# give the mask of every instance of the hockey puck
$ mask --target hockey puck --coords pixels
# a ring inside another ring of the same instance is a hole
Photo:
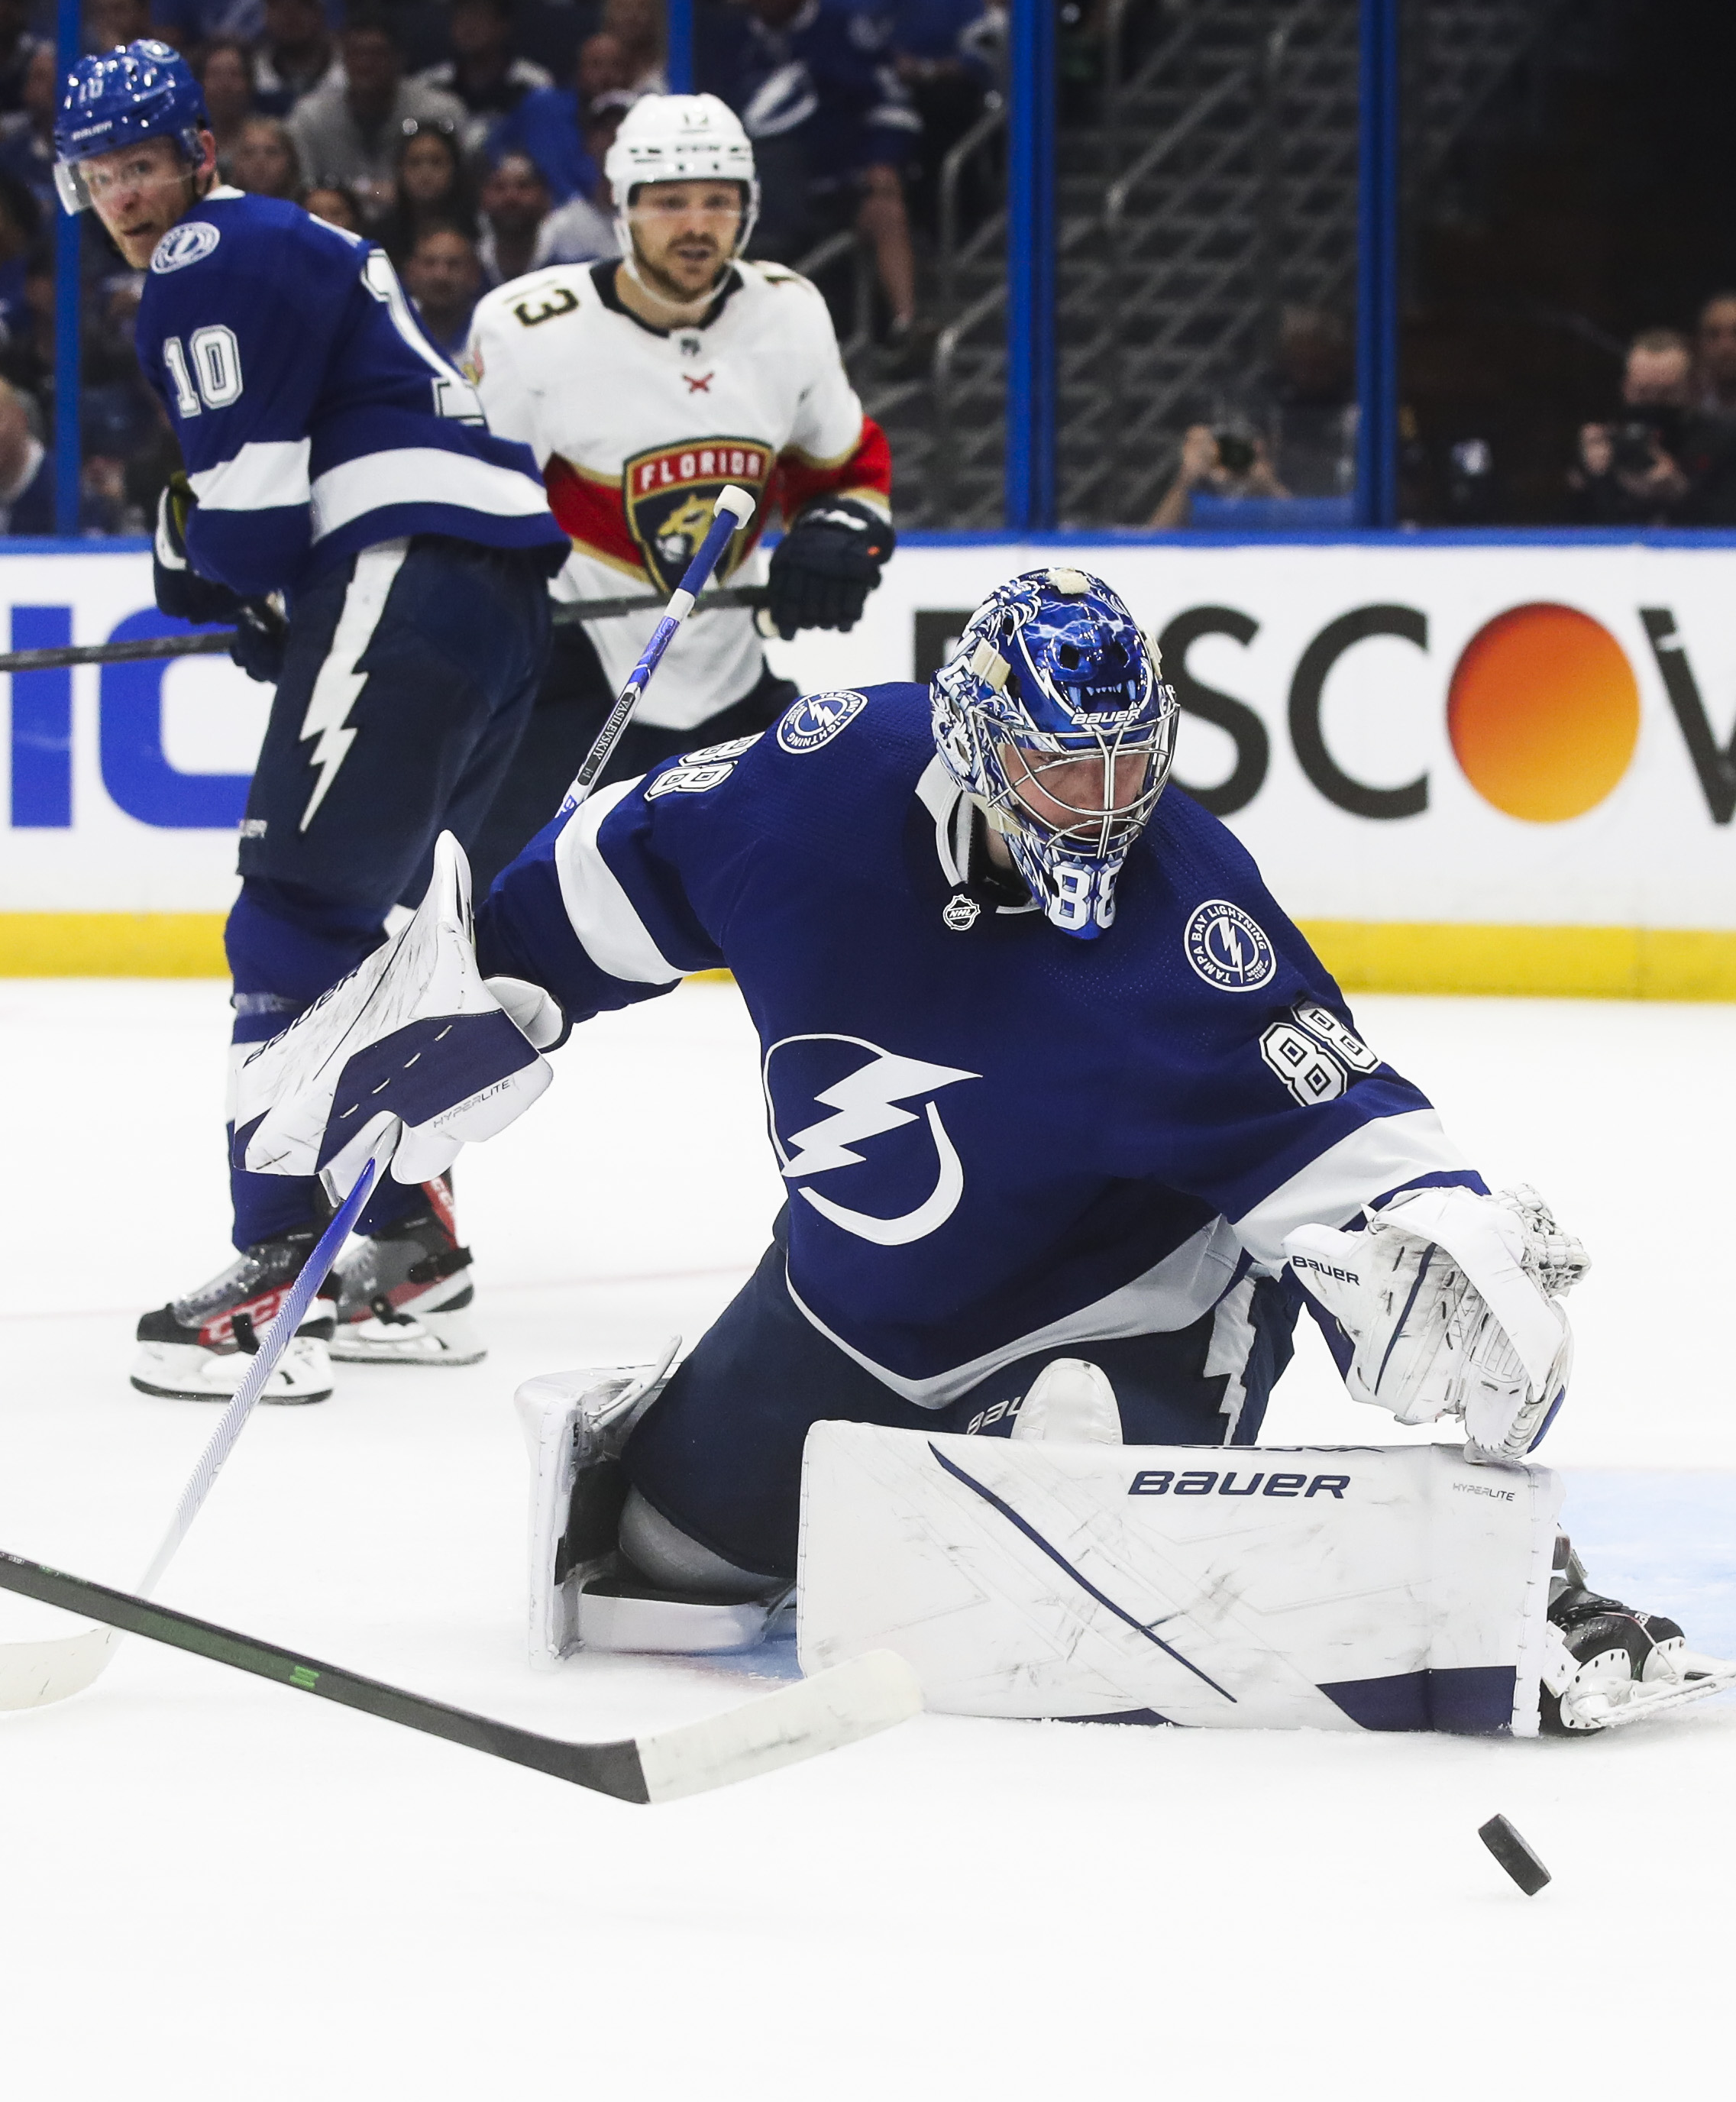
[[[1551,1874],[1531,1847],[1506,1816],[1497,1814],[1478,1829],[1478,1835],[1493,1856],[1526,1896],[1535,1896],[1552,1880]]]

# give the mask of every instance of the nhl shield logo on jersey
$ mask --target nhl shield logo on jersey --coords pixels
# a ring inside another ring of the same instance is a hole
[[[856,690],[843,690],[803,697],[796,702],[778,722],[776,735],[780,747],[794,756],[811,752],[829,743],[845,728],[866,705],[866,695]]]
[[[773,463],[772,450],[762,441],[721,437],[657,448],[630,457],[622,468],[622,499],[627,526],[652,579],[666,593],[675,590],[713,521],[715,499],[725,486],[734,483],[755,496],[758,517]],[[756,528],[750,525],[735,534],[715,571],[720,580],[733,574],[752,545]]]
[[[1251,916],[1230,902],[1215,898],[1201,904],[1190,916],[1184,932],[1184,946],[1189,964],[1202,980],[1221,991],[1239,992],[1256,991],[1270,982],[1277,969],[1276,956],[1268,936]]]
[[[151,255],[149,268],[153,274],[168,274],[193,264],[214,251],[220,241],[219,229],[211,223],[202,220],[184,220],[172,228],[163,236]]]

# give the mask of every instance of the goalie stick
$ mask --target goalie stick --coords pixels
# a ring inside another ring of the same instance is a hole
[[[666,650],[689,614],[734,534],[746,526],[754,514],[755,499],[736,485],[725,485],[715,502],[713,522],[634,669],[564,798],[558,816],[564,821],[586,800],[627,727]]]
[[[95,644],[53,645],[0,653],[0,673],[173,659],[227,653],[238,631],[230,627],[186,633]],[[666,601],[653,595],[642,593],[587,601],[556,602],[551,609],[552,623],[559,627],[619,618],[636,613],[663,610]],[[758,610],[768,601],[764,586],[723,587],[707,593],[694,609],[697,613],[735,609]]]
[[[137,1587],[148,1598],[184,1538],[335,1259],[393,1148],[400,1127],[395,1121],[378,1142],[357,1182],[334,1214],[269,1325],[245,1377],[224,1412],[184,1489],[170,1523]],[[105,1668],[119,1642],[118,1623],[112,1621],[72,1636],[40,1642],[0,1644],[0,1710],[45,1705],[69,1697],[91,1684]]]
[[[712,1718],[642,1736],[604,1742],[577,1743],[547,1736],[396,1688],[158,1604],[0,1551],[0,1587],[303,1692],[627,1802],[656,1804],[745,1780],[848,1745],[907,1719],[922,1710],[921,1692],[909,1665],[892,1651],[874,1651]]]

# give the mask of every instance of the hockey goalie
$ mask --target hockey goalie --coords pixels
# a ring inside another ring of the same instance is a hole
[[[557,819],[502,874],[470,929],[463,857],[448,843],[427,901],[395,950],[257,1054],[241,1077],[235,1144],[250,1167],[343,1177],[402,1092],[409,1173],[425,1177],[535,1098],[542,1052],[592,1014],[661,995],[692,971],[730,969],[760,1035],[767,1123],[788,1196],[757,1273],[684,1358],[532,1381],[519,1398],[532,1457],[532,1652],[546,1662],[579,1647],[687,1650],[749,1646],[794,1599],[804,1665],[889,1644],[914,1665],[931,1705],[970,1713],[1255,1726],[1592,1732],[1717,1690],[1736,1670],[1690,1651],[1676,1623],[1596,1593],[1558,1528],[1559,1483],[1531,1457],[1567,1393],[1572,1344],[1564,1302],[1588,1259],[1534,1191],[1490,1192],[1418,1089],[1362,1039],[1340,993],[1227,829],[1167,781],[1178,711],[1149,640],[1109,586],[1057,566],[1016,577],[988,596],[930,687],[897,682],[804,697],[765,733],[685,752]],[[1332,1346],[1350,1399],[1454,1442],[1280,1451],[1258,1439],[1304,1309]],[[470,1062],[443,1091],[444,1058]]]

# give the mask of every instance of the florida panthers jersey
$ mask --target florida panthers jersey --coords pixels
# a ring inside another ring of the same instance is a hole
[[[619,596],[638,585],[666,597],[710,526],[715,495],[732,481],[755,496],[758,510],[718,566],[718,581],[757,582],[764,574],[756,547],[768,506],[778,502],[787,517],[819,493],[849,493],[884,508],[891,483],[884,436],[866,419],[845,374],[825,302],[808,282],[776,265],[737,262],[706,318],[690,327],[655,329],[627,310],[614,292],[615,263],[551,267],[498,288],[477,307],[467,361],[493,430],[529,444],[544,468],[551,506],[574,546],[556,591],[569,600]],[[746,694],[764,666],[751,613],[721,611],[692,618],[675,636],[637,713],[646,724],[677,729],[693,726]],[[623,685],[656,625],[657,612],[597,622],[588,629],[613,686]]]
[[[934,754],[926,689],[903,683],[806,698],[760,738],[701,750],[601,795],[542,832],[498,883],[477,923],[483,967],[542,983],[576,1018],[665,991],[686,972],[728,965],[759,1031],[768,1128],[789,1197],[788,1286],[808,1320],[908,1401],[940,1407],[1035,1349],[1189,1326],[1256,1266],[1278,1269],[1285,1235],[1307,1222],[1340,1225],[1396,1189],[1431,1182],[1483,1186],[1446,1137],[1427,1099],[1362,1041],[1338,990],[1226,827],[1171,786],[1125,867],[1114,927],[1098,942],[1078,942],[971,875],[968,812]]]
[[[294,590],[347,556],[389,539],[426,532],[490,546],[560,550],[561,541],[533,459],[524,446],[489,435],[472,387],[426,336],[383,251],[285,202],[217,188],[158,242],[146,277],[136,330],[141,367],[168,409],[198,503],[190,516],[186,544],[194,569],[246,596]]]

